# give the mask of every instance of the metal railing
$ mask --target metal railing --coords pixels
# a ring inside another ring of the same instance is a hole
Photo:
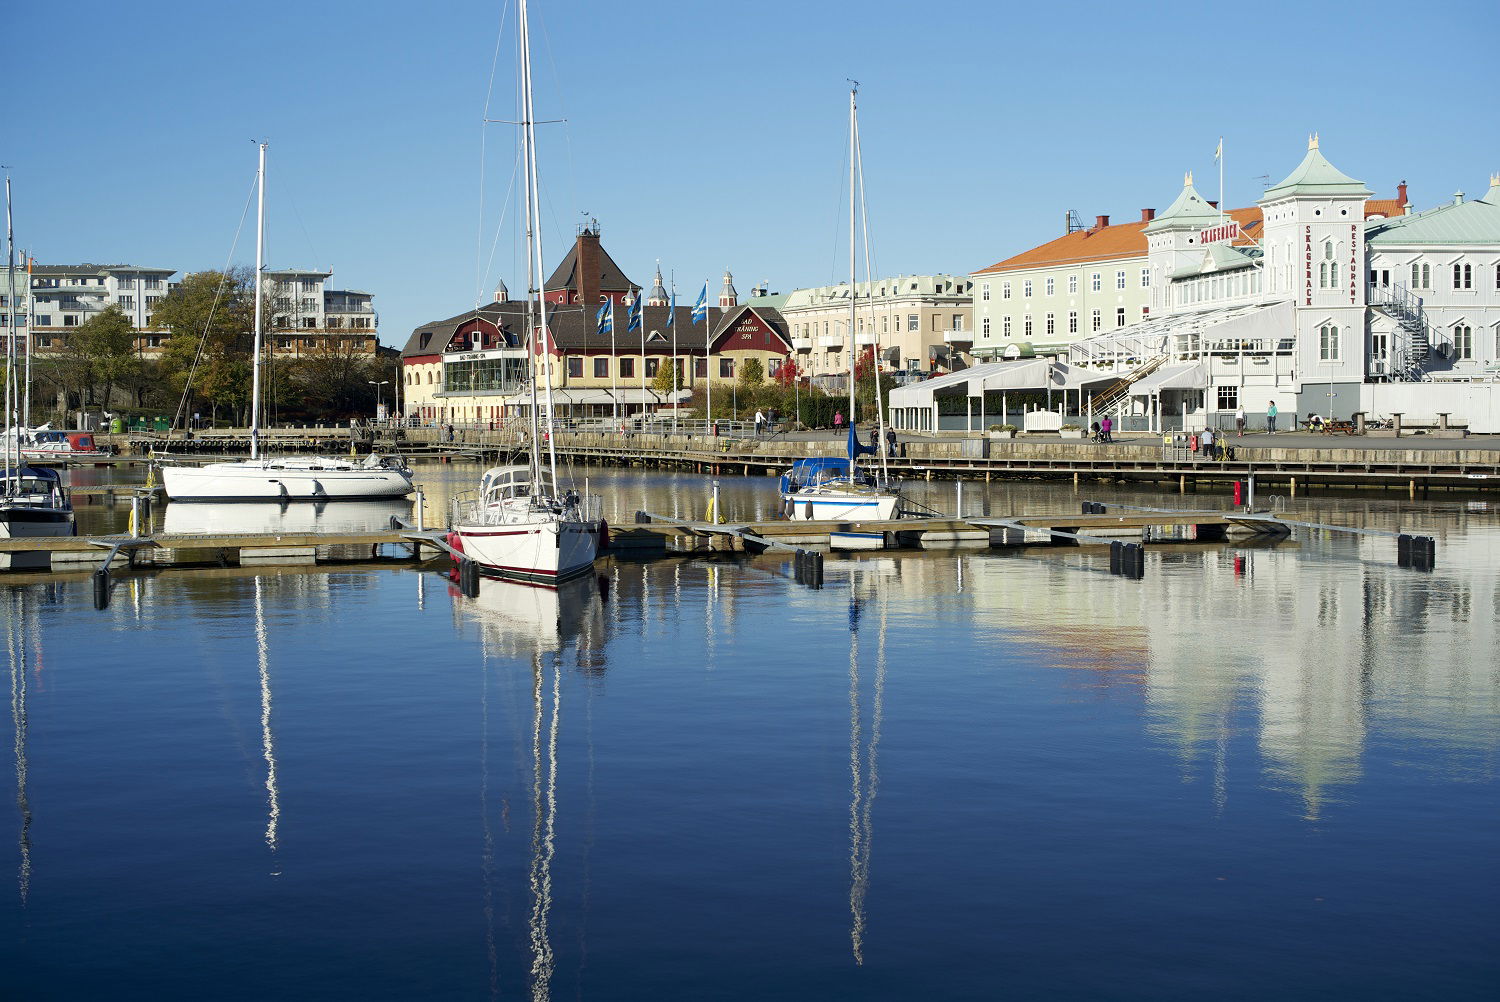
[[[506,510],[486,505],[477,490],[470,490],[451,497],[449,505],[449,525],[468,525],[497,526],[516,522],[514,510]],[[603,497],[595,494],[584,494],[576,496],[576,501],[568,505],[537,510],[557,511],[583,521],[597,521],[603,517]]]

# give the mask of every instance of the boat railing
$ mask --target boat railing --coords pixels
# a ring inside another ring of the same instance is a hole
[[[449,510],[449,525],[499,525],[513,523],[517,518],[516,510],[486,503],[478,490],[472,490],[457,495],[450,499]],[[603,497],[595,494],[578,496],[569,491],[560,498],[562,505],[542,505],[543,510],[561,511],[566,514],[569,506],[576,507],[577,518],[582,521],[597,521],[603,517]]]

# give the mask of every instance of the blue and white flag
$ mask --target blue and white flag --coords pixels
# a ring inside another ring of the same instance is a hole
[[[705,281],[704,285],[692,309],[691,320],[694,325],[701,320],[706,320],[707,312],[707,282]]]
[[[641,328],[643,307],[645,296],[643,290],[636,294],[628,315],[627,333],[634,332]]]
[[[675,327],[676,294],[674,287],[670,295],[668,317],[666,323],[666,327],[670,329]]]
[[[596,317],[596,335],[602,335],[613,334],[613,302],[607,302],[600,307]]]

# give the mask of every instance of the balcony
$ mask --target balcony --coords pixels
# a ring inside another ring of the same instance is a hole
[[[803,352],[810,351],[814,345],[811,337],[795,337],[791,339],[791,345],[795,351]]]
[[[844,344],[844,337],[841,335],[820,335],[816,337],[816,346],[820,348],[831,349],[841,348]]]
[[[367,303],[343,303],[333,302],[325,305],[324,314],[373,314],[375,311],[372,305]]]
[[[856,335],[856,342],[858,346],[867,346],[879,344],[879,335],[874,332],[861,332]]]
[[[942,339],[945,344],[972,344],[974,339],[973,332],[969,330],[957,329],[942,331]]]

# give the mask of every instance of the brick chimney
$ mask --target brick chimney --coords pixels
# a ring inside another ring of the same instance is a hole
[[[1401,211],[1400,214],[1406,214],[1408,203],[1408,183],[1404,180],[1397,185],[1398,196],[1397,197],[1398,207]]]
[[[1096,220],[1095,229],[1101,229],[1106,228],[1109,224],[1109,215],[1097,215]]]
[[[1141,222],[1150,222],[1154,220],[1157,211],[1153,208],[1143,208],[1141,211]]]
[[[600,259],[600,238],[597,230],[585,228],[578,235],[576,246],[576,258],[577,302],[587,305],[595,305],[599,302],[601,270]]]

